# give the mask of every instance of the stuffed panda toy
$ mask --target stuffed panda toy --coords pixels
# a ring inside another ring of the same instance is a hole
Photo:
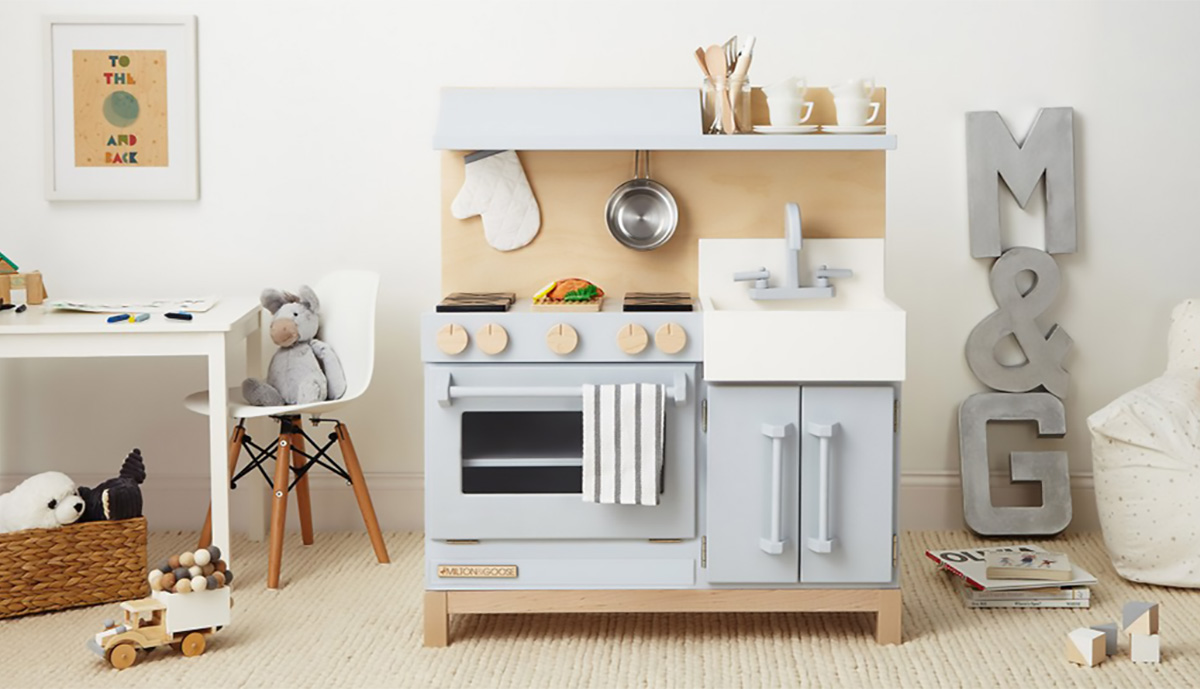
[[[34,475],[18,485],[10,492],[0,495],[0,533],[10,532],[36,528],[54,528],[75,522],[83,515],[85,504],[75,483],[65,474],[51,471]]]

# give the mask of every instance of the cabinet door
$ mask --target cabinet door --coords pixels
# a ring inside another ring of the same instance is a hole
[[[802,392],[801,457],[801,581],[805,583],[881,583],[893,580],[892,549],[895,485],[894,446],[894,389],[890,387],[805,387]]]
[[[795,583],[798,578],[799,477],[798,470],[799,451],[798,434],[800,395],[799,386],[744,386],[710,385],[708,389],[707,520],[707,579],[713,583]],[[775,463],[778,446],[778,470]]]

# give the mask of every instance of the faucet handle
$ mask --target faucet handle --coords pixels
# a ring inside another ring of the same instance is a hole
[[[829,268],[823,264],[819,269],[815,271],[815,277],[820,278],[843,277],[851,277],[853,273],[852,269]]]
[[[770,276],[769,272],[765,267],[761,267],[756,270],[750,271],[735,272],[733,276],[733,281],[767,280]]]

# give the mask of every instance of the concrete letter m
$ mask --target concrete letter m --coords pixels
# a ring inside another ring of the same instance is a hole
[[[976,258],[997,257],[1002,254],[996,174],[1003,180],[1020,206],[1025,208],[1039,180],[1044,174],[1046,199],[1045,249],[1048,254],[1073,253],[1076,249],[1075,179],[1073,161],[1073,108],[1041,108],[1023,143],[1019,145],[996,111],[967,112],[966,132],[967,136],[969,225],[971,255]]]

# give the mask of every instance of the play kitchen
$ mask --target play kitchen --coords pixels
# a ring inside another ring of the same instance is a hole
[[[434,144],[442,152],[442,301],[421,318],[421,355],[425,363],[426,645],[447,645],[451,614],[508,612],[859,611],[876,613],[879,643],[900,642],[900,596],[895,544],[899,393],[904,374],[904,313],[884,295],[884,155],[896,138],[845,134],[797,137],[712,136],[696,89],[445,89]],[[829,90],[808,87],[806,96],[817,122],[843,110]],[[840,99],[859,100],[869,85],[861,80]],[[875,88],[871,95],[882,120],[884,91]]]

